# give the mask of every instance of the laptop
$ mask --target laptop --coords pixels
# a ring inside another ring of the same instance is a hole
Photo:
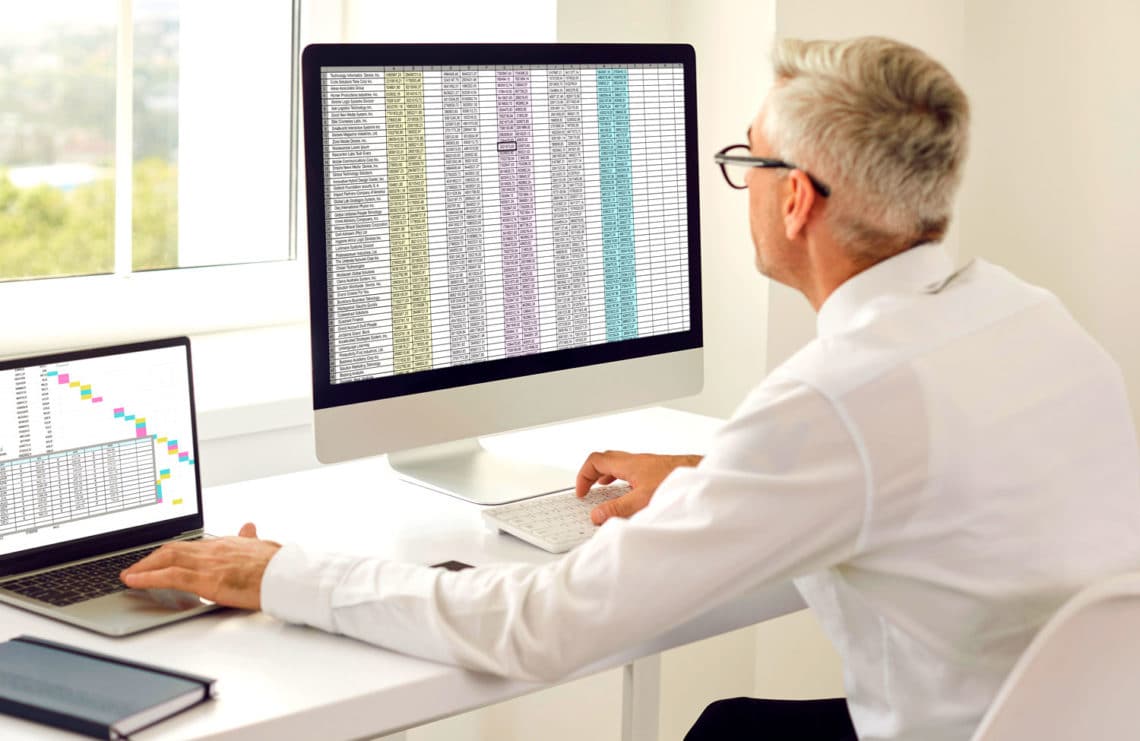
[[[181,592],[131,590],[118,581],[119,571],[168,541],[204,538],[201,488],[189,342],[186,336],[153,341],[0,361],[0,556],[0,601],[107,635],[127,635],[216,609],[216,605]]]

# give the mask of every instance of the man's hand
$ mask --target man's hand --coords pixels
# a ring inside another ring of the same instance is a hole
[[[281,546],[275,542],[258,539],[255,525],[247,523],[240,530],[239,535],[193,542],[176,542],[165,545],[122,572],[121,579],[130,588],[172,588],[194,593],[219,604],[253,610],[260,610],[260,590],[263,574],[270,560]]]
[[[591,512],[592,521],[599,525],[613,516],[628,517],[645,507],[662,481],[676,468],[684,466],[696,466],[703,457],[694,455],[671,456],[647,454],[635,454],[619,451],[605,451],[590,454],[577,475],[576,493],[579,498],[585,496],[594,483],[605,485],[619,479],[630,483],[631,491],[624,496],[601,504]]]

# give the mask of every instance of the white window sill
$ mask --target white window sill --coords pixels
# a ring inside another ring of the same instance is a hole
[[[196,408],[200,440],[208,440],[253,434],[266,431],[309,425],[312,419],[309,330],[307,322],[191,336]]]

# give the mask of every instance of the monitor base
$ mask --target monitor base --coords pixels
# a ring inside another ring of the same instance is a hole
[[[474,437],[457,441],[390,453],[388,457],[390,466],[404,479],[412,483],[474,503],[486,505],[506,503],[570,489],[574,486],[575,474],[555,467],[502,457],[489,452]]]

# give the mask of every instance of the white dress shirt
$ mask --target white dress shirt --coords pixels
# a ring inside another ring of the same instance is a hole
[[[647,508],[628,520],[611,519],[586,544],[546,566],[496,565],[456,572],[397,562],[316,553],[288,544],[271,560],[262,585],[262,605],[267,613],[421,656],[515,677],[553,679],[693,617],[749,589],[793,578],[842,656],[849,707],[860,739],[968,740],[1008,671],[1044,621],[1076,590],[1101,576],[1140,567],[1140,468],[1135,435],[1120,369],[1050,294],[980,260],[955,273],[942,247],[930,244],[909,250],[848,280],[827,299],[818,316],[818,337],[761,382],[719,432],[699,467],[678,469],[663,482]]]

